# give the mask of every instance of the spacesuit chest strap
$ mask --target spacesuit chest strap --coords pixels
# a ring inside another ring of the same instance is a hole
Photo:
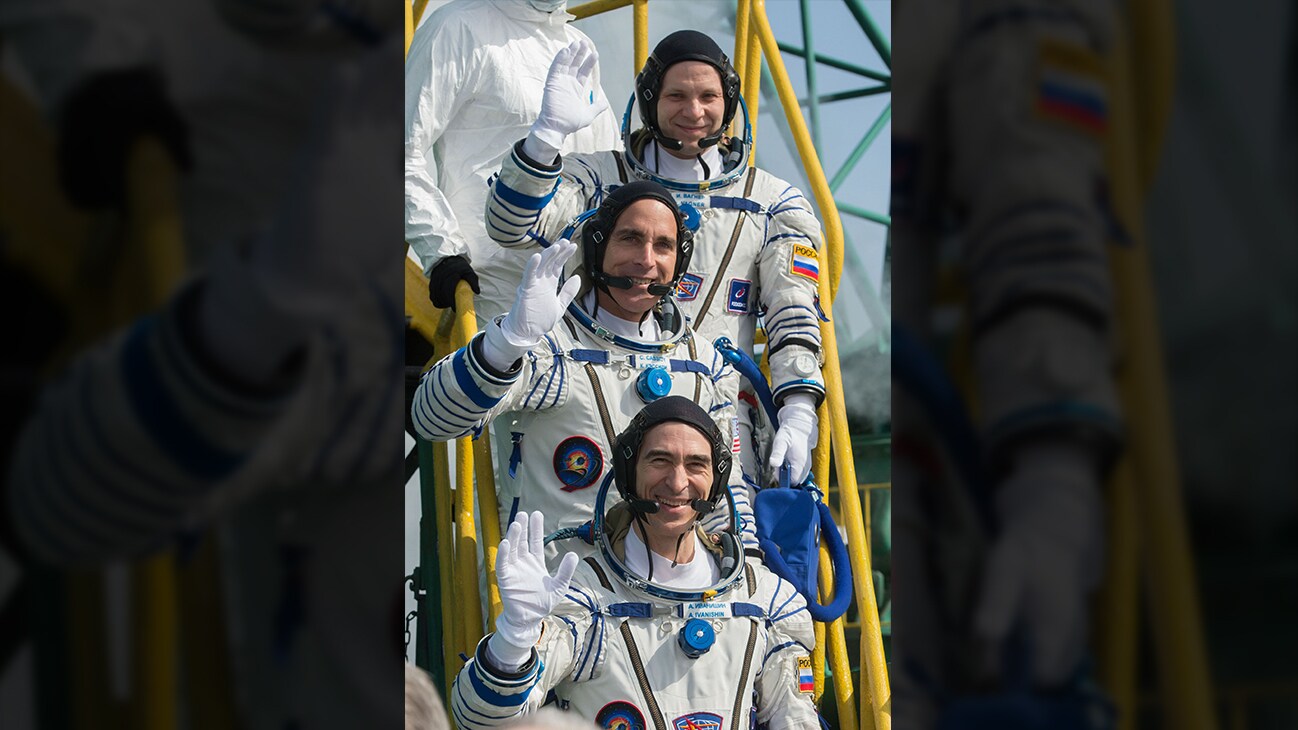
[[[763,209],[761,205],[755,201],[747,198],[714,195],[710,196],[708,204],[710,208],[717,209],[731,209],[749,212],[754,214],[761,213]]]
[[[710,372],[708,366],[696,360],[676,358],[668,358],[661,355],[645,354],[633,354],[622,356],[616,356],[605,350],[589,349],[570,349],[565,354],[573,361],[590,363],[598,365],[621,364],[633,369],[647,369],[653,367],[666,367],[672,372],[687,372],[707,374]]]
[[[766,617],[766,612],[759,606],[748,602],[699,601],[693,602],[679,603],[675,605],[656,604],[648,602],[622,602],[610,604],[602,608],[605,614],[612,617],[635,618],[647,618],[669,615],[684,619],[703,619],[708,620],[732,618],[750,618],[761,619]]]

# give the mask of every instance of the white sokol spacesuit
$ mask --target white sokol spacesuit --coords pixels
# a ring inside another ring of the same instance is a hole
[[[396,101],[400,88],[389,70],[400,58],[400,35],[390,31],[384,44],[315,70],[314,92],[299,128],[286,119],[250,121],[280,127],[287,145],[276,158],[295,158],[292,201],[271,200],[276,224],[236,255],[232,244],[212,253],[176,296],[108,341],[81,354],[43,392],[14,449],[5,495],[23,544],[36,559],[55,565],[99,565],[173,547],[179,537],[220,529],[224,625],[210,628],[227,633],[240,723],[251,728],[400,725],[400,649],[389,639],[402,588],[367,563],[372,554],[400,555],[400,532],[389,529],[402,504],[400,464],[383,445],[400,440],[402,338],[401,293],[387,273],[401,244],[375,245],[372,236],[393,193],[399,162],[380,153],[400,131],[398,119],[367,113]],[[229,225],[254,227],[241,215]]]
[[[555,7],[550,13],[525,0],[466,0],[438,7],[416,30],[406,59],[405,237],[427,274],[447,256],[467,257],[478,277],[481,292],[474,303],[480,326],[507,309],[527,257],[500,249],[487,236],[480,216],[489,187],[487,182],[514,141],[525,133],[539,111],[546,70],[557,52],[575,40],[588,38],[569,23],[573,16]],[[586,129],[568,138],[564,151],[591,151],[613,147],[618,143],[616,117],[606,110]],[[597,100],[606,104],[598,81],[593,88]]]
[[[492,323],[468,345],[443,359],[425,374],[412,404],[412,422],[422,438],[444,441],[480,432],[489,421],[511,440],[510,456],[498,480],[503,530],[516,512],[541,510],[555,527],[573,527],[591,519],[595,487],[609,468],[613,439],[648,401],[670,394],[684,395],[706,408],[723,432],[731,435],[736,450],[735,372],[710,343],[692,332],[672,300],[664,297],[658,310],[643,322],[639,333],[618,330],[618,323],[597,305],[594,290],[569,307],[556,324],[507,371],[493,367],[483,350],[506,322]],[[608,198],[584,228],[588,236],[597,228],[607,237],[617,216],[634,200],[654,197],[676,212],[669,192],[644,180]],[[749,495],[736,474],[733,485],[748,545],[756,547]],[[604,248],[590,245],[584,255],[587,271],[598,271]],[[676,232],[682,242],[677,268],[682,270],[689,258],[689,232],[681,225]],[[526,302],[516,300],[510,313],[531,308]],[[712,520],[725,522],[730,515],[719,513]],[[557,255],[553,246],[544,255]]]
[[[974,394],[969,444],[933,436],[955,420],[924,387],[897,390],[894,401],[896,530],[896,607],[908,617],[897,629],[896,710],[918,728],[934,722],[935,687],[958,693],[1005,669],[1004,655],[990,658],[991,666],[972,666],[970,646],[1002,646],[1014,633],[1033,642],[1028,665],[1037,685],[1057,686],[1074,676],[1085,646],[1088,595],[1097,583],[1102,563],[1101,474],[1121,443],[1121,424],[1112,371],[1113,296],[1106,245],[1116,237],[1106,198],[1104,140],[1109,122],[1105,55],[1112,41],[1113,8],[1110,3],[989,0],[959,4],[911,0],[898,5],[895,26],[917,28],[924,42],[897,59],[895,80],[909,92],[897,97],[893,118],[893,267],[896,326],[920,345],[913,352],[933,352],[937,264],[949,251],[958,251],[967,303]],[[997,529],[992,535],[956,508],[981,481],[984,503],[976,505]],[[940,468],[938,452],[958,453],[964,446],[973,454],[971,470]],[[922,369],[922,362],[893,359],[896,380]]]
[[[764,318],[773,394],[778,406],[794,393],[808,396],[808,412],[823,396],[819,305],[817,291],[821,230],[807,198],[796,187],[756,167],[747,167],[748,139],[711,142],[697,160],[679,160],[659,149],[671,139],[661,136],[652,102],[641,109],[646,128],[630,134],[628,118],[623,125],[626,149],[563,156],[550,162],[536,159],[527,153],[531,135],[507,155],[486,206],[487,231],[499,245],[512,248],[534,246],[537,237],[553,241],[577,214],[598,204],[609,191],[636,179],[653,179],[672,191],[695,230],[696,250],[674,296],[701,339],[729,338],[741,349],[752,353],[758,317]],[[658,94],[666,71],[680,61],[704,61],[719,72],[727,102],[722,128],[729,124],[739,106],[738,78],[717,45],[701,33],[680,30],[660,42],[636,82],[639,96]],[[756,408],[740,407],[745,476],[757,480],[761,473],[751,457],[751,425],[760,418]]]
[[[812,700],[811,651],[814,645],[813,625],[798,591],[755,559],[746,559],[734,533],[710,533],[687,523],[677,541],[696,540],[692,558],[679,566],[654,553],[658,580],[642,560],[645,512],[658,513],[657,503],[634,497],[630,483],[638,479],[636,461],[646,457],[646,433],[675,421],[701,431],[714,454],[713,468],[701,474],[713,505],[724,496],[725,472],[731,469],[727,441],[698,407],[683,398],[667,397],[645,407],[616,442],[614,471],[601,486],[592,528],[592,549],[581,562],[570,552],[552,577],[514,579],[518,571],[539,571],[541,514],[532,515],[530,545],[525,514],[512,526],[499,554],[504,609],[495,634],[484,639],[454,682],[449,701],[460,728],[492,727],[539,708],[552,691],[556,705],[604,728],[702,728],[755,727],[804,730],[821,726]],[[614,480],[624,500],[605,512],[607,491]],[[701,568],[690,581],[679,579],[690,568]],[[531,624],[514,627],[511,611]]]

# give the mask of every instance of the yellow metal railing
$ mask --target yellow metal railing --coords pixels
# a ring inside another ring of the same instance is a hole
[[[500,609],[494,578],[494,556],[500,534],[489,441],[485,434],[474,445],[468,437],[456,442],[455,522],[451,524],[449,452],[445,444],[434,444],[441,581],[444,655],[448,686],[457,669],[457,650],[470,651],[484,633],[476,564],[479,543],[472,511],[475,473],[488,591],[488,620],[493,622]],[[869,554],[869,528],[863,512],[859,488],[841,489],[840,506],[846,528],[857,603],[862,619],[860,653],[867,691],[859,694],[853,683],[850,656],[844,633],[845,619],[816,625],[816,699],[823,693],[825,658],[833,670],[840,729],[891,728],[891,699]],[[844,239],[840,219],[765,12],[764,0],[739,0],[734,58],[754,134],[763,56],[769,65],[824,224],[825,245],[822,249],[821,305],[829,319],[842,272]],[[818,483],[828,484],[831,448],[839,485],[857,485],[844,404],[843,386],[833,325],[822,326],[827,396],[818,413],[822,428],[813,463]],[[407,309],[413,328],[434,344],[435,360],[466,344],[476,331],[471,289],[462,283],[456,290],[456,313],[433,310],[424,294],[426,283],[414,262],[407,261]],[[648,56],[648,0],[595,0],[568,9],[578,19],[633,5],[635,72],[639,72]],[[821,548],[820,585],[832,586],[832,576],[825,549]],[[407,44],[420,15],[416,8],[407,24]]]
[[[1112,108],[1106,163],[1112,185],[1114,208],[1133,244],[1110,249],[1120,327],[1118,348],[1125,356],[1117,379],[1130,434],[1127,451],[1115,474],[1109,516],[1112,527],[1108,583],[1102,602],[1101,667],[1103,680],[1115,699],[1123,728],[1136,726],[1136,656],[1140,576],[1145,581],[1157,674],[1168,726],[1209,730],[1218,726],[1175,450],[1171,419],[1143,218],[1144,193],[1152,177],[1170,99],[1174,73],[1172,11],[1167,0],[1144,0],[1131,4],[1118,23],[1111,64]],[[1142,64],[1132,63],[1132,49],[1141,48]]]
[[[837,292],[843,266],[844,244],[842,227],[834,201],[766,14],[764,0],[751,0],[749,22],[757,39],[748,41],[747,50],[750,59],[758,42],[767,62],[819,210],[825,241],[820,258],[827,274],[819,279],[821,306],[830,322],[822,325],[823,371],[827,393],[818,413],[823,432],[829,432],[828,444],[823,436],[814,457],[817,464],[829,461],[829,446],[832,450],[838,485],[857,485],[845,408],[843,386],[832,314],[832,304]],[[891,727],[891,694],[873,586],[871,564],[860,497],[856,488],[843,488],[840,497],[840,507],[845,519],[856,597],[863,624],[860,643],[861,668],[865,692],[860,699],[860,726],[886,730]],[[841,620],[830,626],[829,648],[832,662],[836,647],[833,631],[836,623],[841,636]],[[745,63],[745,73],[752,78],[759,78],[758,63]],[[753,98],[758,97],[755,83],[750,89]],[[820,475],[827,476],[827,468],[821,467]],[[850,727],[840,716],[841,727]]]

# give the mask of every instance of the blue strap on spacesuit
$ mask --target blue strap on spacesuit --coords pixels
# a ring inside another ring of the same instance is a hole
[[[843,615],[850,604],[853,591],[851,564],[843,541],[827,505],[819,497],[820,492],[810,477],[801,485],[791,486],[788,464],[780,468],[780,488],[760,490],[756,495],[753,508],[759,545],[769,568],[796,588],[806,601],[809,614],[817,621],[829,622]],[[716,340],[715,347],[725,360],[748,379],[773,424],[778,424],[778,413],[765,378],[751,356],[738,348],[726,337]],[[819,545],[823,534],[834,572],[834,597],[828,605],[820,603],[817,588]]]

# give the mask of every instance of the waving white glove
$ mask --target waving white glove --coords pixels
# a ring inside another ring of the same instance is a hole
[[[500,542],[496,562],[496,576],[502,604],[502,613],[496,620],[496,631],[488,641],[488,652],[504,669],[512,671],[525,664],[541,634],[541,622],[564,597],[579,560],[574,552],[567,553],[552,577],[547,569],[544,554],[545,531],[543,514],[537,511],[530,514],[519,513],[509,527],[505,538]]]
[[[795,393],[787,397],[779,411],[779,427],[773,442],[768,463],[771,468],[778,470],[786,460],[789,464],[793,484],[800,484],[807,478],[811,467],[811,452],[818,438],[818,421],[813,396],[806,393]]]
[[[1102,569],[1103,534],[1101,493],[1090,455],[1081,447],[1062,443],[1025,446],[1016,458],[1014,471],[997,489],[995,500],[1001,531],[991,549],[974,623],[975,632],[990,648],[987,671],[994,676],[1003,668],[1001,656],[1006,640],[1016,627],[1023,629],[1029,646],[1033,682],[1042,687],[1056,686],[1071,678],[1082,658],[1087,638],[1089,593],[1098,585]]]
[[[532,255],[528,261],[512,307],[498,325],[493,323],[486,328],[483,344],[483,353],[489,365],[499,370],[507,370],[525,353],[540,343],[543,337],[555,327],[580,289],[580,278],[569,277],[560,290],[558,283],[563,273],[564,265],[578,247],[568,239],[562,239],[555,244]]]
[[[578,39],[563,49],[555,56],[549,69],[540,111],[524,143],[524,152],[535,161],[549,165],[558,154],[567,136],[589,126],[608,105],[607,100],[602,94],[596,96],[594,76],[599,56],[589,39]]]

